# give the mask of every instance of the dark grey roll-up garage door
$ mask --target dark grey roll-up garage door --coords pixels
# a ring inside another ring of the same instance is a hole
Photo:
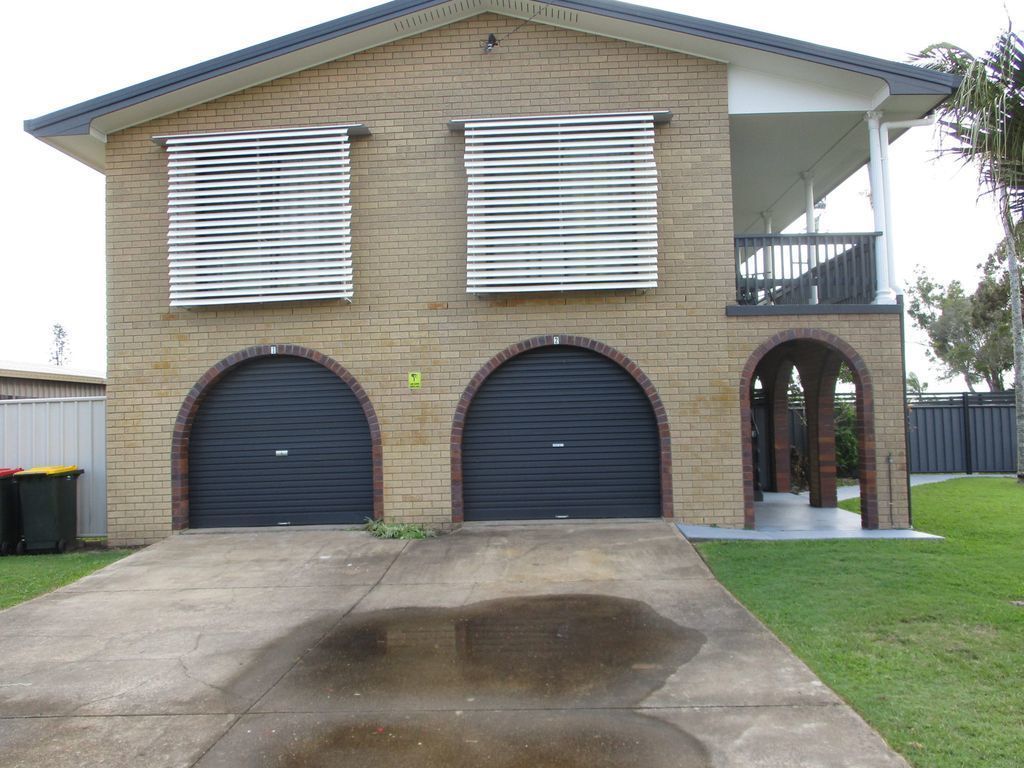
[[[288,356],[269,356],[241,363],[216,384],[201,404],[192,429],[189,450],[190,526],[203,527],[355,523],[372,516],[372,460],[370,432],[364,412],[351,389],[329,370],[307,359]]]
[[[488,377],[469,407],[463,435],[463,495],[465,520],[640,517],[660,517],[660,444],[655,416],[646,395],[627,371],[600,354],[576,347],[555,346],[539,348],[512,358]]]

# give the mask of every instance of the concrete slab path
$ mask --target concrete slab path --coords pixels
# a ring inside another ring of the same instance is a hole
[[[296,530],[172,537],[55,593],[0,612],[0,766],[174,768],[228,766],[577,766],[600,767],[905,766],[905,762],[718,584],[690,545],[666,521],[468,526],[456,534],[420,542],[380,541],[360,532]]]

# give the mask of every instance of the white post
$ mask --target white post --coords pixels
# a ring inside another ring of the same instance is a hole
[[[875,230],[880,234],[876,237],[875,254],[876,282],[875,304],[896,304],[896,296],[892,289],[889,274],[889,267],[885,221],[885,201],[884,178],[882,170],[879,126],[882,113],[877,111],[866,112],[865,118],[868,124],[869,154],[869,173],[874,224]]]
[[[769,244],[762,250],[765,300],[773,304],[775,271],[774,264],[775,249],[773,245]],[[762,211],[760,215],[764,224],[766,236],[773,234],[773,211],[770,209]]]
[[[814,181],[812,172],[802,172],[800,175],[804,182],[806,229],[807,234],[813,234],[817,231],[814,212]],[[810,288],[809,304],[815,305],[819,303],[818,286],[816,281],[813,277],[819,265],[818,250],[816,244],[811,244],[808,249],[810,258],[810,266],[812,277]]]
[[[892,189],[890,176],[888,150],[890,129],[921,127],[934,125],[938,115],[932,115],[926,118],[914,120],[884,122],[879,126],[882,179],[885,199],[885,218],[886,246],[890,287],[894,295],[901,295],[902,291],[898,283],[895,266],[894,231],[892,221]]]
[[[815,219],[815,211],[814,207],[815,203],[814,194],[814,178],[812,173],[805,172],[800,174],[804,182],[805,194],[805,211],[806,233],[811,234],[817,232],[817,227]]]

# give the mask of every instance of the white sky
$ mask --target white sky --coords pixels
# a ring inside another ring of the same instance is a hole
[[[46,363],[51,345],[51,325],[60,321],[69,331],[70,368],[105,371],[103,176],[24,133],[21,121],[379,3],[373,1],[294,0],[285,4],[247,0],[177,0],[170,5],[124,0],[107,0],[98,4],[60,0],[45,3],[6,2],[0,14],[0,28],[5,30],[0,47],[0,71],[4,72],[4,97],[0,102],[0,214],[5,235],[0,256],[0,360]],[[974,0],[967,14],[962,3],[949,0],[860,0],[854,3],[730,0],[691,0],[684,2],[647,1],[648,5],[898,61],[934,42],[948,41],[982,54],[1006,25],[1007,12],[1002,0]],[[904,285],[912,279],[914,265],[923,264],[941,281],[957,278],[973,287],[976,268],[1002,236],[991,201],[977,198],[976,175],[945,158],[933,160],[936,141],[932,128],[918,128],[901,138],[890,150],[897,269]],[[862,171],[828,198],[821,229],[836,231],[871,231],[866,176]],[[938,383],[924,356],[924,337],[909,326],[908,366],[936,389],[959,389],[963,382]]]

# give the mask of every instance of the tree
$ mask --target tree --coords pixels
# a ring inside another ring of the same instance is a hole
[[[907,392],[916,395],[922,395],[927,391],[928,385],[926,382],[922,382],[915,372],[910,372],[907,376],[905,384]]]
[[[942,118],[940,122],[945,132],[955,143],[948,151],[977,166],[981,186],[994,195],[1004,229],[1012,328],[1017,444],[1017,480],[1024,484],[1024,319],[1021,312],[1021,285],[1018,252],[1014,235],[1017,224],[1024,213],[1024,41],[1012,31],[1012,26],[998,36],[995,47],[979,58],[958,47],[945,43],[929,46],[917,58],[930,68],[960,76],[963,81],[951,98],[939,107]]]
[[[915,283],[909,290],[908,316],[928,335],[931,348],[927,350],[928,358],[943,368],[942,379],[963,376],[970,391],[974,392],[977,385],[983,381],[992,392],[1005,390],[1003,375],[1013,365],[1010,314],[1007,304],[1007,287],[990,274],[983,276],[973,294],[967,294],[958,280],[946,286],[935,282],[922,270],[917,270]]]
[[[70,352],[68,348],[68,333],[61,323],[56,323],[51,327],[53,337],[50,355],[50,362],[58,366],[63,366],[68,360],[70,356]]]

